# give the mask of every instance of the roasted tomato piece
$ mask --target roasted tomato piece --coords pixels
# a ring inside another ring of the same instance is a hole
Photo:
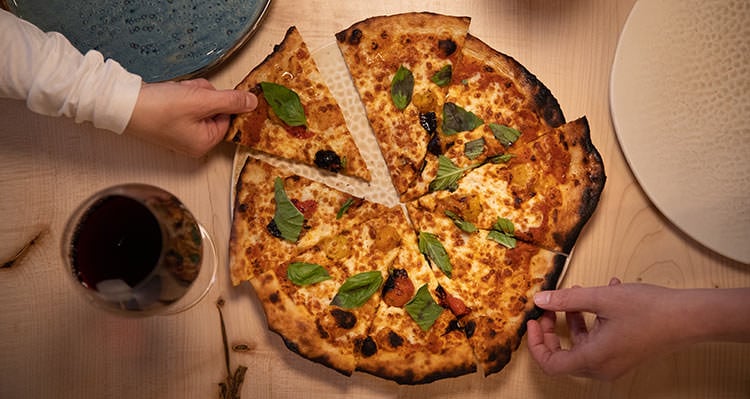
[[[399,246],[401,242],[401,236],[399,232],[396,228],[392,226],[387,225],[384,226],[376,232],[372,246],[374,250],[375,249],[382,252],[387,252]]]
[[[438,296],[440,306],[448,309],[458,318],[466,315],[470,313],[471,309],[460,299],[452,295],[446,291],[442,286],[438,285],[436,292],[437,298]]]
[[[317,208],[317,201],[313,200],[306,200],[302,201],[294,198],[290,200],[295,207],[303,214],[306,219],[310,219],[315,212]]]
[[[403,307],[413,296],[415,291],[414,286],[405,269],[392,269],[383,287],[382,294],[382,299],[388,306]]]

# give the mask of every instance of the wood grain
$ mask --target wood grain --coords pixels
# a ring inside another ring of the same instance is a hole
[[[249,345],[249,352],[231,352],[233,366],[248,365],[242,398],[509,398],[654,397],[665,398],[750,398],[750,346],[735,344],[703,344],[647,362],[619,380],[607,383],[569,377],[546,377],[522,346],[506,369],[487,378],[476,374],[410,388],[356,372],[350,379],[292,353],[266,328],[263,312],[249,284],[231,287],[226,268],[226,245],[229,229],[229,194],[233,147],[224,143],[204,159],[190,159],[144,143],[65,120],[34,115],[19,101],[0,100],[0,220],[0,254],[14,253],[39,227],[48,231],[14,267],[0,270],[0,398],[218,397],[218,383],[226,378],[216,300],[220,297],[227,301],[223,308],[230,343]],[[674,287],[733,287],[750,285],[750,268],[720,257],[681,233],[655,210],[632,176],[615,137],[609,113],[608,80],[618,36],[634,1],[563,0],[461,1],[381,1],[359,2],[275,0],[255,38],[209,78],[218,87],[231,88],[279,42],[289,25],[296,25],[312,50],[334,42],[333,34],[361,19],[376,15],[418,10],[472,16],[471,33],[520,61],[553,91],[569,121],[585,114],[590,121],[593,140],[603,156],[608,178],[599,208],[580,238],[563,285],[605,285],[611,276]],[[92,308],[72,290],[60,258],[60,235],[69,214],[85,197],[106,186],[133,181],[159,185],[180,197],[209,230],[218,246],[221,267],[218,282],[204,302],[184,314],[144,319],[121,319]]]

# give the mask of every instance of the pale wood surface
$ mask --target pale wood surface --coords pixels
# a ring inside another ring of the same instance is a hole
[[[477,374],[410,388],[357,372],[350,379],[289,352],[278,337],[267,330],[261,308],[248,284],[231,288],[225,264],[229,222],[229,197],[233,147],[224,143],[204,159],[192,160],[149,145],[65,120],[36,116],[21,102],[0,99],[0,261],[8,258],[39,230],[43,236],[14,267],[0,270],[0,398],[218,397],[218,384],[225,375],[216,299],[222,296],[230,342],[250,345],[251,351],[232,354],[233,366],[248,365],[242,398],[420,398],[645,397],[702,398],[750,398],[750,345],[704,344],[650,361],[615,382],[599,382],[567,377],[548,378],[536,366],[523,344],[506,370],[486,378]],[[312,50],[334,42],[333,34],[361,19],[376,15],[425,10],[472,17],[471,32],[496,48],[516,58],[540,78],[556,95],[569,121],[585,114],[590,121],[593,139],[604,159],[608,178],[600,206],[580,238],[564,286],[605,284],[611,276],[675,287],[733,287],[750,285],[750,268],[710,252],[678,231],[654,209],[630,173],[612,128],[608,100],[609,75],[618,36],[634,1],[567,0],[549,1],[322,1],[275,0],[261,29],[251,42],[210,78],[219,87],[231,88],[279,42],[289,25],[296,25]],[[221,264],[218,284],[200,305],[180,315],[136,320],[118,318],[92,308],[79,297],[65,279],[59,248],[61,231],[67,217],[78,203],[99,188],[130,180],[155,184],[178,195],[215,236]]]

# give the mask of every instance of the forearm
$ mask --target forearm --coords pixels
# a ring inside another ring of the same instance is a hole
[[[715,341],[750,342],[750,288],[734,288],[730,289],[697,289],[677,290],[674,298],[675,302],[674,306],[680,314],[677,318],[680,322],[679,328],[683,330],[682,334],[688,343]]]
[[[54,33],[44,33],[32,25],[0,9],[0,50],[4,55],[0,63],[0,96],[24,100],[31,111],[50,116],[65,116],[73,118],[78,122],[91,121],[95,126],[120,133],[124,130],[131,116],[141,85],[140,77],[129,73],[113,60],[104,61],[99,52],[91,51],[84,56],[61,35]]]

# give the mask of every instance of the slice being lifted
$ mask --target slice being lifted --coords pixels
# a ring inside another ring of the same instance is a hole
[[[258,106],[253,112],[235,115],[224,139],[271,155],[370,181],[371,175],[348,128],[340,107],[327,86],[299,32],[293,25],[288,29],[282,42],[274,47],[274,51],[237,85],[236,89],[250,91],[258,96]]]
[[[457,62],[471,20],[467,17],[453,17],[423,12],[374,17],[364,20],[336,34],[337,42],[365,108],[369,122],[376,137],[398,195],[404,193],[419,174],[432,137],[439,120],[427,121],[423,119],[431,112],[433,120],[440,113],[453,67]],[[422,121],[431,128],[426,129],[421,126]]]

